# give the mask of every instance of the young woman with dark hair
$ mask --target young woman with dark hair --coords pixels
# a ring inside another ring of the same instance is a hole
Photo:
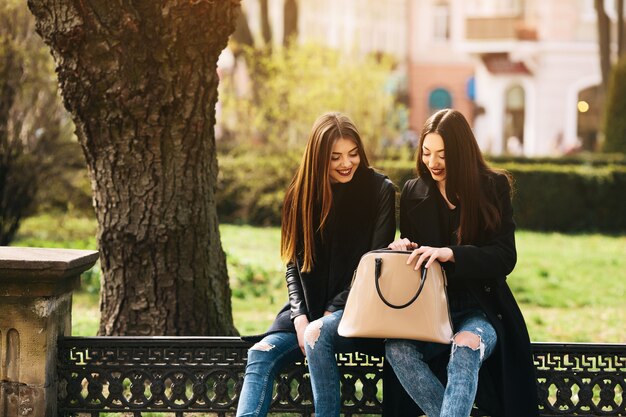
[[[313,126],[299,167],[287,190],[282,211],[281,255],[287,266],[286,275],[289,301],[279,313],[268,332],[249,350],[245,376],[236,416],[266,416],[270,405],[275,376],[284,364],[307,357],[314,399],[315,415],[319,417],[340,415],[340,380],[334,352],[357,350],[358,340],[340,337],[337,332],[353,274],[361,256],[369,250],[384,247],[395,236],[395,188],[387,178],[370,168],[359,133],[351,120],[341,113],[327,113],[318,118]]]
[[[528,334],[521,312],[505,280],[516,264],[515,231],[511,201],[511,178],[506,172],[493,169],[486,164],[469,124],[460,112],[446,108],[431,116],[427,121],[421,134],[417,160],[418,178],[408,181],[403,188],[400,203],[400,238],[389,245],[392,249],[413,251],[408,260],[418,270],[423,263],[427,268],[436,259],[443,265],[447,276],[449,304],[455,334],[450,345],[403,340],[386,340],[386,357],[407,392],[429,417],[469,416],[474,403],[491,416],[538,416],[536,384]]]

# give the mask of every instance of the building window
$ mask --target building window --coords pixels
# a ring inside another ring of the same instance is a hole
[[[434,6],[433,15],[433,40],[438,41],[448,41],[450,38],[450,16],[449,5],[446,3],[438,3]]]
[[[442,88],[435,88],[429,95],[429,100],[428,102],[429,106],[429,110],[431,114],[439,110],[446,108],[452,108],[452,97],[450,93],[446,89]]]

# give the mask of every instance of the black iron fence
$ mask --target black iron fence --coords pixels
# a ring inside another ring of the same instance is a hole
[[[220,416],[234,415],[242,382],[249,344],[237,338],[219,337],[94,337],[90,338],[71,337],[60,340],[58,370],[59,385],[58,408],[61,416],[99,416],[103,413],[123,413],[136,416],[149,412],[151,416],[182,416],[191,413],[202,413]],[[612,344],[570,344],[534,343],[533,348],[540,402],[539,407],[542,416],[626,416],[626,345]],[[382,410],[382,358],[358,353],[337,355],[342,375],[342,412],[347,416],[380,414]],[[297,362],[278,377],[271,411],[309,416],[313,414],[312,395],[305,365]]]

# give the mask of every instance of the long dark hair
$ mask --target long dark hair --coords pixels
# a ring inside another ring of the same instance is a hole
[[[352,140],[357,146],[360,159],[360,166],[369,167],[369,165],[358,130],[349,117],[341,113],[333,112],[321,115],[314,123],[299,167],[288,188],[286,193],[282,210],[281,243],[281,257],[285,263],[295,262],[298,250],[302,251],[303,263],[300,267],[304,273],[310,271],[314,263],[314,240],[316,232],[323,230],[332,207],[332,192],[329,171],[329,165],[333,146],[336,140],[342,138]],[[321,211],[319,221],[315,218],[314,207],[318,206]]]
[[[446,176],[446,196],[452,204],[457,205],[460,201],[460,224],[457,233],[458,244],[475,243],[483,229],[489,231],[494,231],[500,226],[502,218],[501,208],[495,193],[493,179],[498,174],[505,175],[510,185],[511,177],[507,172],[489,167],[484,159],[474,135],[465,117],[458,111],[450,109],[444,109],[435,113],[427,120],[421,133],[420,142],[417,158],[417,170],[420,177],[433,181],[428,167],[422,162],[423,152],[422,142],[428,133],[437,133],[442,137],[444,144]]]

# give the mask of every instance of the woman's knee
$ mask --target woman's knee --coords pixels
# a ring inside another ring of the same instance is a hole
[[[480,336],[469,331],[463,331],[458,333],[454,336],[453,341],[457,346],[465,346],[470,348],[473,350],[478,350],[482,341]]]
[[[294,336],[293,344],[287,341],[279,338],[266,338],[256,343],[251,347],[249,348],[248,353],[246,369],[255,368],[262,368],[273,369],[284,357],[289,356],[291,351],[298,349],[297,340]]]
[[[276,346],[268,342],[262,340],[262,341],[256,343],[248,349],[247,367],[256,366],[263,363],[270,365],[274,362],[274,353]]]
[[[320,344],[328,346],[334,344],[334,341],[337,335],[336,328],[323,317],[312,322],[306,327],[304,334],[304,339],[306,347],[311,350],[314,351],[316,347]]]
[[[466,331],[461,331],[453,336],[451,354],[451,358],[453,358],[458,348],[469,349],[475,352],[479,352],[479,358],[482,363],[485,355],[485,345],[481,334],[475,333],[471,331],[465,330]]]

